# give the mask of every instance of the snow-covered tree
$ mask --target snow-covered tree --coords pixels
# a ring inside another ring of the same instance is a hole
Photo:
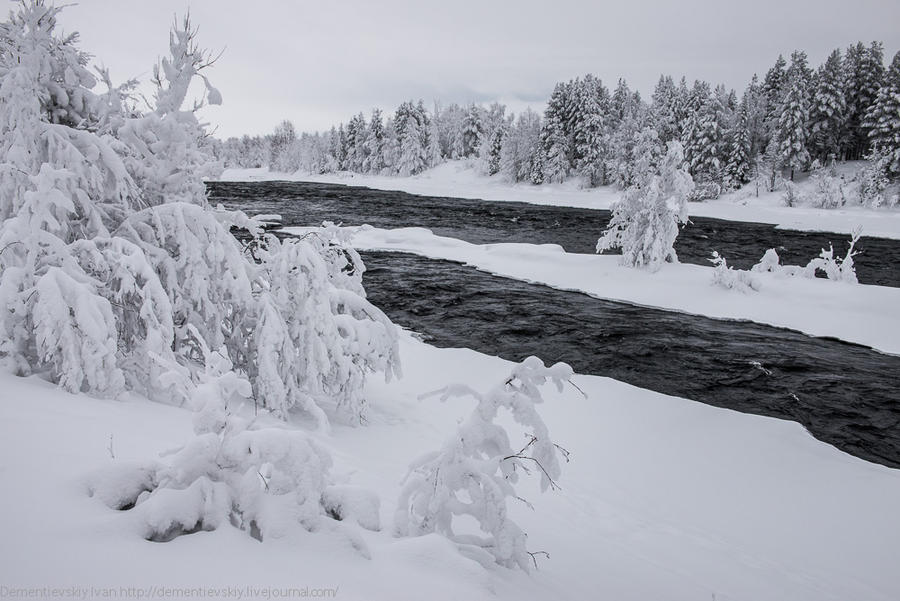
[[[484,129],[482,109],[472,103],[468,109],[462,124],[463,128],[462,135],[462,157],[466,158],[474,156],[478,154],[480,145],[483,138]]]
[[[622,199],[614,205],[612,219],[597,244],[597,252],[621,247],[623,264],[630,267],[644,267],[656,272],[664,262],[677,262],[674,244],[678,234],[678,225],[687,222],[687,199],[694,187],[693,180],[684,165],[684,155],[680,142],[670,142],[665,156],[662,161],[659,174],[652,177],[646,186],[630,188],[625,192]]]
[[[761,283],[749,272],[735,269],[727,265],[727,260],[716,251],[713,251],[712,256],[709,260],[714,266],[713,277],[711,281],[713,285],[730,290],[736,290],[743,293],[755,292],[761,290]]]
[[[805,169],[809,163],[809,154],[807,144],[808,97],[806,91],[806,85],[800,74],[788,80],[787,93],[782,108],[775,135],[779,143],[778,148],[782,165],[790,170],[790,179],[793,180],[795,170]]]
[[[556,85],[544,114],[544,119],[541,137],[543,153],[543,180],[549,182],[562,182],[568,177],[572,168],[571,159],[571,140],[567,127],[567,121],[570,102],[568,85],[560,83]]]
[[[530,181],[532,173],[535,168],[540,145],[541,120],[540,115],[527,108],[518,118],[505,137],[502,146],[500,171],[507,180],[513,182]]]
[[[43,372],[70,391],[87,391],[114,396],[122,387],[125,380],[116,360],[118,350],[116,324],[112,303],[103,294],[105,283],[91,276],[93,271],[73,258],[72,246],[83,240],[107,238],[127,213],[142,204],[141,195],[118,153],[116,138],[99,127],[105,110],[102,100],[90,91],[97,80],[84,68],[88,58],[77,48],[77,35],[58,38],[55,31],[59,9],[38,1],[23,4],[3,25],[0,51],[0,263],[0,356],[8,358],[19,373]]]
[[[293,172],[298,168],[295,144],[297,140],[297,135],[296,130],[292,122],[288,120],[283,120],[275,129],[273,133],[270,137],[270,155],[268,164],[270,168],[276,171],[287,173]]]
[[[683,124],[680,119],[679,104],[680,100],[676,86],[671,76],[661,76],[653,92],[650,113],[653,128],[657,131],[660,142],[664,145],[673,140],[680,140],[682,135],[681,128]]]
[[[842,141],[845,147],[846,159],[860,159],[866,155],[870,147],[867,128],[865,126],[866,115],[876,100],[884,75],[883,48],[880,43],[874,42],[868,47],[859,42],[848,48],[844,63],[844,71],[846,118]]]
[[[328,420],[323,408],[331,408],[340,419],[355,424],[365,422],[366,403],[362,388],[369,372],[383,372],[388,379],[395,373],[399,376],[398,342],[394,326],[382,312],[367,301],[362,286],[363,264],[357,252],[347,245],[338,229],[328,224],[323,230],[308,234],[301,239],[279,241],[275,236],[268,235],[258,254],[264,286],[260,293],[261,315],[251,340],[257,361],[251,373],[256,395],[266,407],[283,416],[296,405],[315,418],[321,428],[327,427]]]
[[[366,158],[367,146],[366,148],[367,126],[364,116],[361,113],[352,117],[348,123],[347,130],[347,163],[346,168],[351,171],[358,172],[362,172]]]
[[[866,115],[865,127],[868,131],[869,138],[878,160],[884,162],[885,174],[890,178],[900,178],[900,51],[894,57],[875,100]]]
[[[398,145],[395,167],[396,173],[403,177],[418,174],[428,166],[427,143],[427,119],[424,109],[421,105],[417,106],[410,102],[404,102],[396,111],[394,122],[394,128]]]
[[[209,158],[200,142],[205,134],[194,109],[221,98],[199,71],[210,64],[208,53],[197,48],[189,20],[176,23],[170,38],[170,54],[156,67],[155,107],[141,115],[87,89],[95,83],[84,68],[85,57],[75,47],[76,37],[57,38],[54,33],[58,10],[35,0],[24,4],[2,28],[6,41],[0,54],[0,209],[4,212],[0,232],[0,351],[18,373],[41,373],[69,390],[111,396],[126,388],[169,402],[186,402],[206,348],[222,349],[237,370],[249,375],[255,392],[287,388],[289,393],[279,406],[262,405],[282,412],[301,401],[290,393],[291,385],[325,409],[359,422],[364,404],[361,391],[366,372],[393,368],[396,355],[393,326],[365,300],[360,281],[362,266],[351,252],[332,242],[267,240],[254,261],[230,232],[233,226],[259,236],[261,225],[241,214],[209,208],[203,178]],[[289,373],[272,368],[273,323],[305,324],[293,338],[282,336],[280,350],[310,344],[319,355],[302,357],[310,368]],[[182,108],[192,78],[200,77],[205,84],[203,96],[189,111]],[[307,269],[284,267],[290,258],[307,260]],[[318,297],[312,306],[302,303],[304,292]]]
[[[462,385],[450,386],[436,392],[443,401],[453,397],[470,396],[478,403],[466,421],[462,422],[440,450],[425,455],[412,463],[401,493],[395,518],[395,532],[401,536],[418,536],[436,532],[456,543],[463,554],[485,565],[497,564],[529,571],[535,558],[527,550],[526,535],[508,514],[507,501],[521,499],[514,489],[520,474],[539,473],[542,491],[554,487],[561,473],[560,456],[568,461],[568,453],[550,439],[547,426],[537,411],[539,404],[543,402],[540,386],[549,381],[559,389],[573,376],[572,368],[561,362],[547,368],[537,357],[530,357],[514,367],[511,374],[500,384],[484,394]],[[504,409],[526,432],[525,442],[521,446],[512,444],[508,430],[496,421]],[[453,521],[465,515],[476,520],[485,536],[460,532]]]
[[[841,134],[843,130],[845,117],[844,74],[840,50],[835,49],[829,56],[825,64],[820,67],[816,79],[816,86],[810,110],[810,144],[819,160],[824,162],[831,157],[840,158]]]
[[[742,105],[733,129],[729,133],[729,150],[728,157],[724,172],[726,186],[732,188],[738,188],[749,181],[752,170],[751,144],[751,135],[749,123],[749,110],[746,105]]]
[[[369,129],[365,144],[365,151],[362,168],[363,173],[376,174],[380,174],[385,167],[384,155],[385,131],[381,110],[374,108],[369,124]]]
[[[767,71],[760,88],[760,92],[765,115],[762,120],[763,137],[760,150],[763,151],[770,143],[775,133],[781,113],[782,106],[787,89],[786,62],[783,56],[779,55],[774,66]]]

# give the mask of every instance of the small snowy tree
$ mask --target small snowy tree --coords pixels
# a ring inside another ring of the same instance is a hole
[[[664,262],[677,262],[677,257],[673,246],[678,234],[678,225],[687,222],[687,199],[693,188],[693,181],[684,166],[683,150],[679,142],[670,142],[658,175],[653,176],[644,187],[627,189],[621,200],[613,208],[612,219],[597,244],[597,252],[617,248],[622,248],[622,264],[631,267],[644,267],[656,272]]]
[[[736,290],[743,293],[758,291],[761,287],[759,281],[752,276],[749,272],[735,269],[727,265],[725,257],[721,256],[717,251],[713,251],[712,256],[709,260],[713,264],[715,268],[713,273],[712,284],[719,287],[731,290]]]
[[[496,563],[509,568],[518,567],[528,572],[534,560],[526,548],[526,534],[508,516],[507,499],[521,499],[514,490],[520,473],[529,474],[533,469],[540,473],[542,490],[555,487],[561,472],[559,456],[568,461],[568,453],[550,439],[547,426],[536,410],[543,400],[539,387],[549,380],[560,389],[573,373],[569,365],[558,363],[548,368],[537,357],[530,357],[516,366],[503,383],[484,395],[466,386],[451,386],[436,392],[444,399],[468,395],[476,400],[478,406],[439,451],[429,453],[412,463],[401,493],[395,518],[395,532],[401,536],[418,536],[436,532],[458,544],[461,552],[485,565]],[[501,409],[507,410],[516,421],[527,430],[525,445],[514,449],[506,429],[495,422]],[[477,521],[485,536],[460,532],[454,527],[454,518],[467,515]]]
[[[867,113],[865,124],[869,132],[869,138],[876,156],[876,160],[882,163],[885,175],[889,178],[900,179],[900,51],[894,56],[875,101]]]
[[[842,206],[847,202],[842,179],[837,174],[834,168],[833,164],[827,167],[820,165],[818,161],[814,161],[811,167],[810,179],[813,185],[810,195],[813,206],[830,209],[836,208]]]
[[[788,90],[780,116],[775,136],[779,143],[778,150],[781,162],[784,166],[790,169],[790,178],[792,182],[795,170],[805,169],[809,162],[809,153],[807,149],[807,139],[808,99],[803,81],[797,77],[789,81]]]
[[[760,261],[751,268],[751,272],[771,273],[781,276],[794,277],[815,278],[817,271],[821,271],[830,280],[858,284],[853,257],[858,253],[853,249],[861,236],[861,228],[857,228],[852,232],[850,245],[844,257],[835,257],[832,245],[827,251],[823,249],[818,257],[811,260],[806,266],[786,265],[781,265],[779,257],[775,249],[768,249]]]
[[[853,250],[861,235],[861,228],[856,228],[852,233],[849,247],[844,257],[835,257],[833,248],[830,244],[828,251],[822,249],[820,256],[811,260],[806,269],[813,273],[820,270],[825,273],[826,277],[831,280],[855,284],[858,283],[853,258],[858,253]]]

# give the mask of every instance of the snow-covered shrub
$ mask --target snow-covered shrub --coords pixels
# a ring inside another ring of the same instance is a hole
[[[881,153],[873,152],[868,156],[869,164],[859,172],[859,190],[860,200],[864,205],[875,208],[885,205],[893,206],[900,202],[900,191],[897,186],[891,186],[888,176],[888,168],[889,157]]]
[[[823,249],[818,257],[813,258],[806,266],[780,265],[780,259],[775,249],[768,249],[760,261],[751,268],[751,272],[766,273],[772,273],[779,276],[812,278],[816,277],[817,270],[823,272],[829,280],[858,283],[853,258],[858,253],[853,250],[861,235],[861,229],[857,228],[853,231],[849,248],[844,257],[835,257],[832,245],[827,251]]]
[[[712,284],[726,289],[733,289],[745,293],[753,291],[758,291],[761,287],[760,282],[747,271],[737,270],[728,266],[725,257],[721,256],[717,251],[713,251],[711,261],[715,267],[712,280]]]
[[[658,270],[664,262],[676,262],[677,258],[674,247],[679,225],[687,222],[687,199],[694,186],[693,181],[684,166],[683,151],[680,142],[669,142],[667,153],[661,162],[659,174],[651,177],[645,186],[629,188],[624,194],[622,199],[614,205],[612,219],[597,244],[597,252],[615,248],[622,248],[622,264],[632,267],[646,267],[653,271]]]
[[[236,373],[224,347],[214,352],[200,344],[206,362],[189,401],[196,409],[193,420],[194,437],[184,446],[166,453],[161,461],[114,463],[87,476],[86,492],[113,509],[125,511],[141,536],[150,541],[167,542],[184,535],[232,526],[261,541],[317,531],[331,532],[345,539],[366,558],[370,557],[365,543],[355,531],[355,525],[372,530],[380,530],[379,500],[373,493],[359,487],[328,485],[331,457],[304,432],[285,428],[264,415],[257,415],[250,406],[252,387],[247,379]]]
[[[362,390],[367,372],[383,371],[388,380],[394,372],[399,376],[398,341],[395,327],[383,313],[366,300],[361,283],[363,268],[359,255],[337,238],[333,227],[327,226],[320,232],[313,232],[298,240],[279,240],[271,235],[258,252],[263,286],[259,294],[261,313],[253,337],[257,361],[253,379],[258,398],[269,408],[282,415],[296,404],[314,416],[322,428],[328,423],[322,407],[333,402],[339,416],[353,424],[365,421],[365,401]]]
[[[361,487],[348,485],[333,485],[327,487],[322,494],[321,501],[323,507],[327,514],[334,519],[341,521],[351,521],[368,530],[375,531],[381,531],[380,500],[373,492]]]
[[[142,250],[152,265],[170,302],[174,324],[178,324],[174,342],[176,351],[190,360],[198,360],[195,336],[186,331],[189,325],[195,328],[204,342],[214,349],[225,345],[230,356],[241,366],[247,359],[246,339],[255,308],[253,293],[254,265],[244,256],[240,243],[211,210],[196,204],[177,202],[155,206],[132,214],[116,232],[117,236],[127,239]]]
[[[785,207],[794,207],[800,205],[802,200],[802,195],[798,186],[792,181],[784,181],[784,191],[782,195],[782,201]]]
[[[441,450],[427,454],[412,463],[401,493],[395,518],[395,532],[401,536],[417,536],[436,532],[458,544],[462,553],[484,564],[492,563],[529,570],[533,560],[526,548],[526,535],[507,515],[507,499],[520,499],[514,487],[521,472],[527,474],[534,470],[539,471],[542,491],[554,486],[561,473],[559,455],[568,460],[568,453],[550,439],[547,427],[537,411],[537,405],[543,401],[539,387],[549,380],[559,388],[572,376],[572,369],[561,362],[547,368],[537,357],[530,357],[514,367],[508,378],[484,395],[462,384],[437,391],[443,401],[451,397],[468,396],[476,399],[477,405],[469,417],[446,442]],[[495,423],[500,409],[506,409],[518,423],[528,430],[525,444],[515,449],[504,426]],[[454,518],[468,516],[478,522],[480,533],[461,532],[454,524]]]
[[[760,262],[751,267],[751,271],[755,272],[776,273],[781,269],[780,258],[775,249],[771,248],[766,251],[760,261]]]
[[[857,228],[852,234],[851,242],[846,254],[843,258],[834,256],[833,246],[830,245],[827,251],[822,249],[820,256],[811,260],[806,269],[814,272],[820,270],[825,273],[828,279],[836,281],[840,281],[854,284],[858,283],[853,258],[858,253],[854,252],[854,248],[861,235],[861,229]]]
[[[818,165],[818,161],[815,161],[811,170],[810,179],[813,187],[810,196],[810,201],[813,206],[820,208],[832,209],[845,205],[847,197],[843,180],[837,174],[833,166],[827,168]]]
[[[134,508],[147,540],[166,541],[179,535],[200,530],[211,530],[230,524],[260,539],[283,536],[298,524],[309,531],[317,528],[325,513],[320,502],[331,460],[327,453],[300,431],[258,426],[257,421],[242,416],[241,406],[252,394],[250,383],[234,372],[223,347],[214,353],[206,349],[207,365],[190,400],[197,409],[194,418],[195,438],[171,455],[165,465],[159,466],[151,481],[155,484],[151,492],[142,492],[135,500]]]
[[[115,89],[106,72],[100,72],[110,91],[98,97],[89,90],[97,81],[85,68],[87,57],[75,46],[77,36],[57,37],[54,30],[59,8],[48,8],[42,0],[29,0],[0,29],[0,328],[0,355],[20,374],[40,373],[70,390],[115,397],[124,387],[156,399],[179,403],[187,401],[203,360],[201,348],[223,348],[238,372],[250,378],[258,403],[283,415],[292,405],[301,404],[325,424],[321,407],[334,406],[356,423],[364,419],[363,383],[368,371],[399,372],[395,329],[383,314],[366,301],[361,282],[362,265],[358,255],[342,246],[333,227],[304,242],[266,241],[262,260],[244,251],[229,229],[245,228],[260,241],[261,224],[239,213],[209,208],[203,179],[209,159],[203,147],[204,129],[194,113],[203,104],[222,100],[200,71],[212,62],[207,52],[197,49],[189,20],[175,26],[170,36],[169,55],[154,70],[155,108],[142,116],[123,99],[133,82]],[[193,78],[201,77],[206,89],[191,111],[181,109]]]

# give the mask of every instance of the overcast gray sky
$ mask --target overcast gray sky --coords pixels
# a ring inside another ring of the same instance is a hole
[[[217,136],[269,133],[281,119],[291,119],[300,130],[319,130],[376,106],[390,110],[409,98],[460,102],[500,100],[518,111],[528,104],[539,109],[556,82],[592,72],[613,88],[618,77],[625,77],[632,87],[649,94],[661,73],[724,83],[740,92],[754,72],[763,75],[779,54],[800,47],[808,52],[812,66],[817,66],[835,46],[843,48],[857,40],[883,40],[887,63],[900,46],[900,0],[744,0],[733,2],[708,0],[591,2],[570,0],[451,0],[439,2],[400,0],[79,0],[59,17],[64,30],[82,32],[82,47],[104,61],[116,81],[133,77],[148,80],[153,62],[167,50],[167,31],[174,15],[190,9],[202,46],[225,53],[208,75],[224,97],[224,105],[203,110],[205,120],[218,127]]]

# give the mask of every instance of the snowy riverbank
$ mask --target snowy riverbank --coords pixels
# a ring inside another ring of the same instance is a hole
[[[504,244],[477,245],[455,239],[438,236],[423,228],[376,229],[364,226],[346,229],[353,233],[352,244],[359,249],[409,252],[432,258],[462,262],[494,274],[562,289],[580,291],[596,297],[720,318],[749,320],[797,330],[815,336],[828,336],[865,345],[887,353],[900,354],[900,289],[879,286],[857,285],[820,279],[790,278],[767,273],[753,273],[761,285],[760,292],[743,293],[712,286],[713,268],[686,264],[667,264],[657,273],[621,267],[615,255],[590,255],[566,253],[558,245]],[[301,234],[310,228],[284,228],[289,232]]]
[[[363,175],[346,172],[322,175],[273,173],[265,169],[228,169],[219,177],[223,181],[259,181],[288,180],[343,184],[385,190],[397,190],[414,194],[500,201],[514,201],[545,205],[597,209],[607,209],[619,199],[620,191],[610,187],[580,189],[575,181],[537,186],[525,184],[510,184],[497,177],[482,176],[462,161],[450,161],[411,178]],[[900,239],[900,207],[873,209],[859,207],[847,207],[839,209],[820,209],[808,207],[783,207],[781,192],[761,193],[758,198],[747,189],[736,193],[727,194],[716,200],[699,203],[688,203],[691,216],[773,224],[783,228],[805,231],[824,231],[848,234],[860,226],[865,236]]]
[[[68,395],[39,380],[0,375],[8,402],[0,404],[0,418],[7,428],[0,440],[0,466],[6,486],[0,505],[4,543],[4,586],[187,587],[338,588],[338,600],[470,599],[695,599],[890,600],[900,597],[900,582],[892,564],[900,549],[900,522],[893,517],[900,500],[900,472],[851,457],[810,437],[798,424],[723,410],[643,390],[601,377],[575,376],[587,399],[569,386],[561,394],[548,390],[542,411],[554,436],[572,452],[572,462],[565,466],[560,491],[539,494],[533,482],[522,488],[536,510],[512,504],[513,516],[529,534],[529,547],[552,554],[532,576],[498,567],[487,571],[461,556],[439,536],[397,540],[390,535],[390,520],[406,465],[419,454],[436,448],[466,412],[467,402],[417,401],[418,394],[460,380],[482,390],[504,376],[512,364],[465,349],[436,349],[403,334],[400,342],[406,378],[387,384],[373,378],[367,389],[372,405],[369,425],[318,437],[335,457],[334,480],[373,489],[381,499],[382,532],[359,531],[373,558],[365,559],[347,544],[322,533],[262,544],[229,526],[160,544],[141,540],[129,511],[114,511],[86,495],[83,480],[89,472],[111,464],[152,459],[191,438],[189,412],[133,397],[123,402]]]

